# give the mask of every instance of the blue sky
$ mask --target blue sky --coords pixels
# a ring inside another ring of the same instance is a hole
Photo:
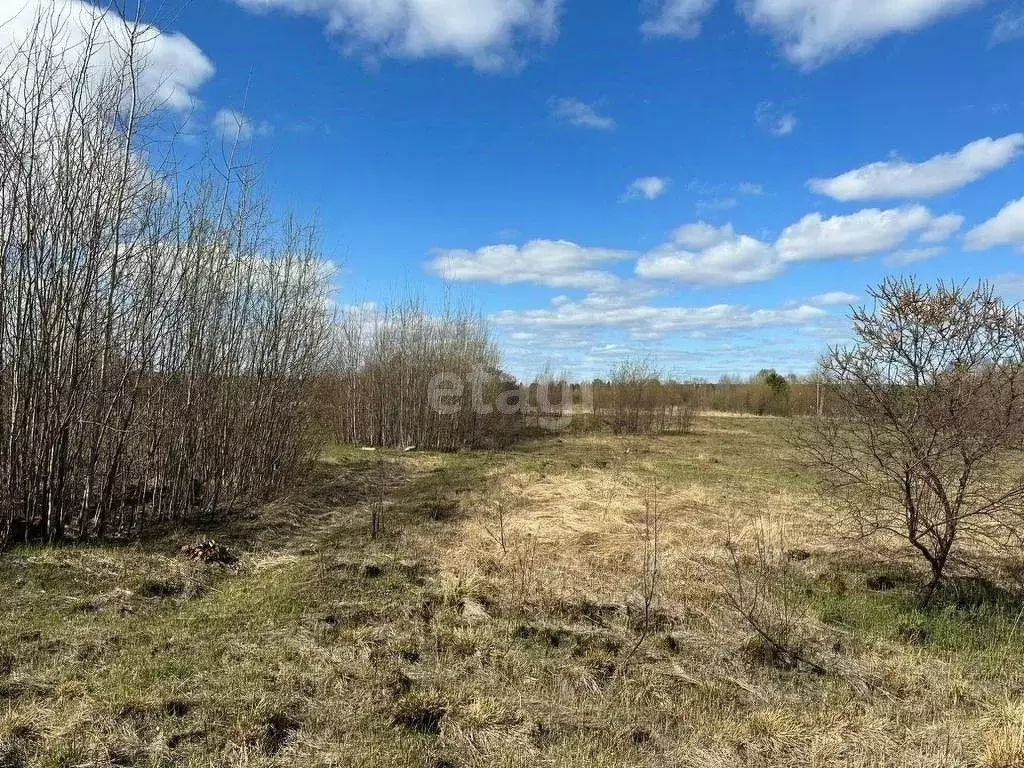
[[[240,137],[260,164],[276,209],[319,219],[325,257],[339,265],[340,303],[385,303],[413,292],[435,303],[449,290],[472,301],[488,316],[512,372],[532,376],[548,364],[581,377],[603,373],[630,351],[651,354],[668,375],[711,377],[761,369],[808,372],[825,344],[844,339],[846,305],[887,274],[914,274],[925,280],[991,278],[1014,299],[1024,285],[1024,123],[1024,3],[975,0],[428,0],[201,0],[173,12],[167,2],[151,18],[174,53],[163,60],[190,100],[174,108],[207,147]],[[25,4],[26,0],[0,0],[0,11]]]

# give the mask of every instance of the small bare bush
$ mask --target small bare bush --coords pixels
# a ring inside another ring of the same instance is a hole
[[[643,516],[637,527],[637,532],[639,547],[639,562],[636,591],[638,599],[635,610],[629,612],[635,615],[634,625],[639,631],[636,641],[626,656],[627,663],[648,638],[656,623],[657,604],[661,590],[662,572],[661,516],[657,486],[652,484],[645,494]]]
[[[512,542],[507,554],[511,599],[516,614],[524,614],[528,603],[537,596],[539,561],[537,536],[531,533],[518,533],[512,536]]]
[[[768,519],[761,519],[754,525],[752,547],[745,551],[732,536],[725,543],[725,563],[720,584],[725,605],[753,634],[753,641],[746,650],[759,661],[774,666],[793,669],[803,667],[819,674],[826,673],[825,668],[811,658],[808,648],[807,628],[810,622],[800,596],[800,587],[790,559],[786,554],[785,537],[783,529]]]
[[[512,519],[521,508],[523,504],[524,490],[521,484],[510,482],[495,489],[485,497],[480,500],[486,511],[485,517],[484,528],[487,534],[501,549],[503,555],[507,556],[512,542]]]
[[[650,631],[654,622],[654,615],[659,594],[662,574],[661,519],[657,487],[652,485],[645,494],[643,517],[638,530],[638,535],[641,551],[638,583],[639,607],[637,623],[641,631],[641,643]]]

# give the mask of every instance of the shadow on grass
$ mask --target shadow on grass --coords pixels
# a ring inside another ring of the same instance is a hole
[[[841,571],[830,571],[807,584],[804,594],[809,607],[826,624],[841,627],[860,637],[872,637],[920,647],[938,653],[1002,654],[1007,651],[1024,652],[1024,632],[1020,626],[1024,609],[1024,599],[1020,592],[978,577],[952,577],[939,589],[930,605],[923,608],[920,599],[924,579],[921,573],[906,569],[851,568],[847,563]]]

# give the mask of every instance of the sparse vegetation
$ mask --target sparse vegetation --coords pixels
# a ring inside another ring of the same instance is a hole
[[[673,381],[664,382],[661,375],[647,359],[628,359],[619,364],[613,371],[608,382],[600,381],[593,382],[595,414],[604,419],[615,434],[647,435],[667,431],[687,432],[691,427],[697,408],[693,387]]]

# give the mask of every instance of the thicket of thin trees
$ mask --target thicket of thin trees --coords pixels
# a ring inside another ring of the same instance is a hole
[[[593,384],[594,413],[600,423],[606,423],[615,434],[650,434],[668,431],[688,432],[691,427],[698,407],[693,385],[663,379],[660,372],[648,361],[643,359],[629,359],[616,366],[607,381],[597,380]]]
[[[521,428],[518,384],[500,370],[500,356],[479,313],[454,305],[435,315],[413,300],[391,308],[348,311],[340,318],[336,328],[338,346],[332,370],[323,383],[323,396],[328,412],[328,422],[338,440],[369,446],[414,447],[446,450],[499,443],[515,438]]]
[[[72,19],[57,4],[41,13],[27,39],[0,53],[0,546],[19,541],[134,535],[149,523],[214,512],[263,494],[287,481],[309,451],[313,410],[309,384],[323,368],[330,348],[329,279],[316,252],[314,234],[293,224],[274,230],[251,186],[235,179],[213,182],[151,166],[158,105],[142,86],[148,28],[109,14],[97,15],[82,44],[67,35]]]

